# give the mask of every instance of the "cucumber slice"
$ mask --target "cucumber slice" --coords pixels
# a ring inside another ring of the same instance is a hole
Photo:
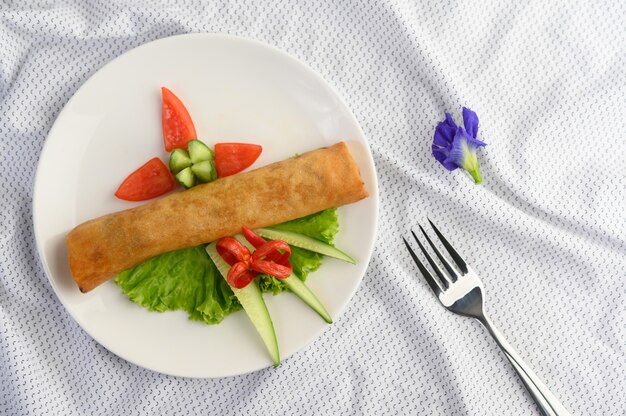
[[[176,180],[183,186],[187,188],[190,188],[194,186],[195,182],[195,176],[190,167],[187,167],[182,170],[177,174],[175,176]]]
[[[193,164],[191,167],[192,172],[193,172],[199,181],[204,183],[212,181],[217,178],[217,173],[214,164],[213,160],[206,160]]]
[[[195,139],[188,142],[188,150],[190,157],[192,163],[196,163],[208,160],[214,160],[214,154],[212,150],[205,144],[199,140]]]
[[[177,148],[172,151],[170,156],[169,165],[170,170],[173,174],[177,174],[184,169],[191,166],[192,162],[187,151],[183,149]]]
[[[241,304],[263,341],[270,355],[275,367],[279,366],[280,360],[278,345],[272,321],[262,296],[261,292],[256,283],[252,282],[242,289],[232,288],[235,295]],[[226,278],[230,267],[218,254],[216,248],[216,241],[206,247],[207,252],[224,278]]]
[[[304,235],[293,232],[264,228],[253,230],[264,238],[282,240],[291,245],[319,253],[331,257],[346,261],[353,264],[357,262],[351,257],[337,248],[318,240]]]
[[[288,277],[280,280],[288,286],[290,290],[310,307],[326,322],[330,324],[333,322],[328,312],[323,305],[303,281],[299,279],[296,275],[292,274]]]
[[[287,285],[292,292],[310,307],[328,323],[332,323],[332,319],[330,315],[323,305],[310,289],[305,284],[305,283],[292,273],[289,277],[281,280],[283,282]],[[234,237],[252,252],[255,248],[240,234]]]

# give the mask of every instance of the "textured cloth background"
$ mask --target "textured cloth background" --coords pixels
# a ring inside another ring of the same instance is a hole
[[[532,415],[538,411],[496,345],[477,322],[447,313],[438,303],[401,246],[400,236],[427,216],[439,223],[482,277],[487,290],[489,312],[504,334],[575,415],[626,415],[626,133],[626,4],[620,1],[485,1],[247,2],[40,2],[0,1],[0,415],[181,414],[339,414]],[[219,380],[180,379],[141,369],[108,352],[79,328],[56,298],[36,254],[31,213],[32,185],[40,151],[57,114],[82,83],[103,65],[129,49],[158,38],[189,32],[222,32],[260,40],[292,54],[320,73],[345,99],[363,127],[375,159],[380,185],[381,214],[377,246],[364,281],[342,317],[309,346],[277,368]],[[459,120],[463,104],[475,110],[480,118],[479,136],[490,145],[479,152],[485,184],[477,188],[461,171],[447,172],[429,155],[434,127],[448,110]]]

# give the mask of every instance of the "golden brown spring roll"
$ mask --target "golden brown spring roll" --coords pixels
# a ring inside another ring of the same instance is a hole
[[[72,276],[82,292],[87,292],[120,272],[159,254],[177,249],[195,246],[239,233],[242,227],[256,228],[270,226],[318,212],[322,210],[355,202],[368,196],[357,166],[344,143],[340,142],[330,147],[319,149],[245,173],[222,178],[135,208],[111,214],[85,222],[72,230],[66,239]]]

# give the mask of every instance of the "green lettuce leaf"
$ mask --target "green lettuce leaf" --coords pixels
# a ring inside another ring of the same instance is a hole
[[[173,251],[162,254],[119,274],[115,280],[130,300],[153,311],[184,310],[189,314],[189,319],[214,324],[221,322],[226,315],[241,308],[241,306],[227,283],[221,276],[215,266],[202,246]]]
[[[298,233],[317,239],[329,244],[332,244],[334,238],[338,231],[339,226],[336,209],[329,209],[304,217],[270,227],[276,229]],[[311,251],[296,247],[291,247],[290,263],[292,264],[294,274],[302,280],[305,281],[309,273],[318,269],[321,265],[324,256]],[[272,276],[266,275],[262,275],[257,278],[261,292],[270,292],[275,295],[283,291],[290,291],[279,279]]]
[[[221,276],[202,245],[201,246],[164,253],[119,274],[115,280],[130,300],[153,311],[183,310],[187,312],[191,320],[203,321],[209,324],[216,324],[222,321],[225,316],[242,308],[225,279]],[[271,227],[277,229],[296,232],[331,244],[339,228],[336,209],[329,209],[315,214]],[[293,247],[290,261],[293,267],[294,274],[304,281],[309,273],[319,269],[324,256],[301,248]],[[275,294],[289,290],[279,279],[268,275],[262,275],[257,278],[261,291]]]
[[[339,230],[339,226],[336,209],[329,209],[304,217],[269,227],[270,228],[298,233],[320,240],[328,244],[332,244],[335,236]]]

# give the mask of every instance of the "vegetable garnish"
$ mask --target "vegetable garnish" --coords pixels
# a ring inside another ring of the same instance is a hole
[[[129,201],[141,201],[153,198],[164,194],[174,189],[175,183],[168,168],[160,159],[155,157],[136,170],[127,177],[115,192],[115,196],[121,199]]]
[[[224,237],[217,242],[216,249],[219,254],[231,267],[227,276],[228,283],[234,287],[240,289],[246,286],[262,273],[282,279],[287,278],[292,274],[292,267],[289,261],[291,250],[288,244],[280,240],[273,240],[267,241],[250,230],[244,227],[244,237],[257,249],[252,253],[237,240],[231,237]]]
[[[214,268],[205,249],[205,244],[194,248],[176,250],[156,256],[119,274],[115,281],[125,295],[133,302],[150,310],[163,311],[184,310],[188,312],[190,319],[203,321],[208,324],[219,324],[224,317],[242,308],[227,281]],[[303,296],[302,291],[306,291],[303,281],[309,273],[318,269],[321,265],[324,257],[317,253],[292,246],[289,261],[293,269],[293,278],[279,279],[263,274],[259,275],[255,281],[261,291],[276,295],[288,289],[310,304],[310,296]],[[338,230],[338,219],[334,208],[310,216],[285,223],[276,227],[331,243]],[[314,305],[327,322],[333,321],[317,300]],[[261,245],[266,241],[262,238]]]
[[[266,242],[266,240],[262,237],[248,228],[246,227],[242,227],[242,233],[246,239],[251,245],[255,247],[255,249],[258,248]]]
[[[229,176],[240,172],[253,164],[258,158],[262,151],[262,146],[254,144],[242,143],[217,143],[215,146],[215,160],[218,176],[221,177]]]
[[[289,251],[285,251],[281,254],[279,250],[273,251],[268,254],[265,258],[266,261],[271,261],[281,265],[292,267],[290,260],[291,254],[291,248],[288,246],[290,249]],[[244,226],[242,229],[242,233],[246,239],[255,249],[260,250],[265,245],[267,241],[261,236],[250,229]],[[286,243],[284,240],[274,239],[274,241],[279,241],[282,243]],[[266,274],[271,275],[273,274],[265,272]]]
[[[435,131],[432,147],[432,154],[445,168],[451,171],[460,168],[465,169],[472,177],[476,184],[480,184],[482,180],[479,169],[476,152],[479,147],[485,146],[487,144],[477,139],[478,126],[479,122],[476,113],[469,109],[464,107],[462,112],[463,116],[465,129],[456,125],[451,115],[446,112],[446,119],[438,124]]]
[[[161,312],[165,311],[182,310],[187,311],[190,320],[205,322],[207,324],[219,324],[225,317],[233,312],[241,309],[241,305],[227,282],[219,272],[202,245],[195,247],[171,251],[157,256],[119,274],[115,281],[130,300],[150,310]]]
[[[197,138],[188,142],[187,149],[179,148],[173,150],[170,156],[169,166],[177,181],[186,188],[190,188],[198,184],[210,182],[217,179],[217,172],[215,167],[214,152],[204,143]]]
[[[167,88],[162,87],[162,126],[165,149],[169,152],[176,148],[185,148],[189,141],[197,138],[196,131],[192,120],[186,108],[180,99]]]

